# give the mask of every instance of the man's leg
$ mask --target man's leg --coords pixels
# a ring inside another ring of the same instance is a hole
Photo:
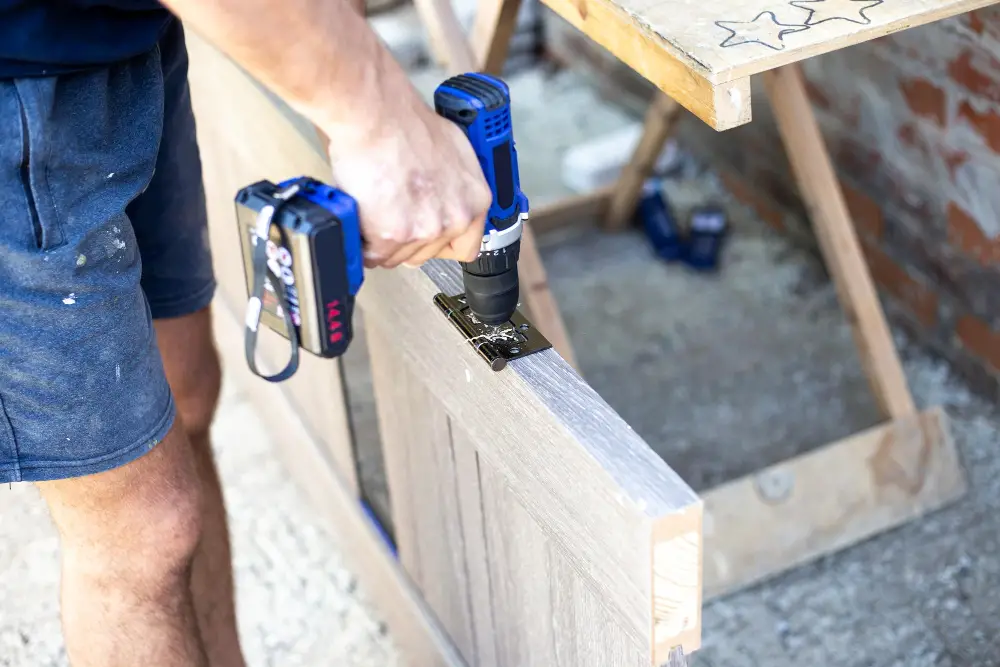
[[[245,662],[240,649],[236,622],[229,536],[222,490],[211,447],[209,432],[218,400],[221,380],[220,362],[213,341],[210,311],[206,308],[190,315],[156,320],[155,325],[168,381],[174,395],[180,422],[191,441],[193,461],[202,485],[202,537],[194,557],[191,583],[200,632],[212,667],[244,667]]]
[[[192,573],[193,600],[207,655],[212,667],[245,667],[239,644],[235,614],[231,555],[223,495],[208,435],[219,397],[221,375],[219,360],[214,345],[209,307],[215,286],[208,236],[207,215],[195,121],[187,81],[188,64],[183,29],[177,23],[160,40],[164,121],[155,172],[147,189],[127,207],[143,260],[142,286],[148,300],[166,376],[177,407],[178,423],[190,439],[194,466],[202,488],[202,536],[195,554]]]
[[[191,591],[192,561],[200,539],[202,519],[200,485],[186,434],[176,427],[147,454],[123,467],[81,478],[37,483],[60,533],[62,554],[61,602],[64,637],[73,667],[132,667],[139,665],[162,667],[210,667],[199,637]]]
[[[147,255],[125,209],[149,186],[157,162],[164,119],[163,72],[158,50],[111,66],[68,75],[0,81],[0,315],[0,482],[37,482],[62,537],[62,611],[67,648],[73,667],[208,667],[191,594],[192,563],[202,535],[203,492],[186,432],[175,424],[176,411],[157,344],[149,303],[140,284]]]

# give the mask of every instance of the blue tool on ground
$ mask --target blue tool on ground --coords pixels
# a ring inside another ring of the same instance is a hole
[[[264,180],[245,187],[236,195],[236,209],[249,299],[245,318],[245,355],[252,372],[267,380],[279,383],[297,372],[300,348],[323,358],[339,357],[346,351],[353,337],[352,318],[355,298],[364,281],[361,229],[356,201],[347,193],[305,176],[275,184]],[[462,128],[471,143],[493,195],[477,260],[462,264],[467,303],[473,315],[486,325],[499,325],[509,320],[516,310],[518,295],[517,263],[522,232],[528,213],[528,202],[520,188],[518,168],[511,123],[509,88],[500,79],[472,72],[450,78],[439,86],[433,99],[437,113]],[[291,355],[284,369],[270,376],[260,373],[254,357],[261,323],[291,341]]]
[[[728,228],[727,218],[724,210],[717,206],[703,206],[695,209],[691,212],[686,252],[684,256],[685,262],[693,268],[703,271],[712,271],[717,270],[723,244]]]
[[[644,183],[642,194],[637,211],[647,237],[652,245],[655,252],[660,258],[670,261],[682,259],[685,251],[685,241],[669,204],[662,192],[657,179],[649,179]]]

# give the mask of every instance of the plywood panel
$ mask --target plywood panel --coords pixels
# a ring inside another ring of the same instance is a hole
[[[574,567],[561,548],[549,538],[507,486],[499,474],[488,465],[480,465],[483,517],[489,561],[489,581],[496,626],[495,638],[498,664],[523,667],[548,667],[556,665],[579,667],[649,667],[649,658],[624,630],[613,612],[602,605],[600,595]]]
[[[466,568],[469,583],[471,616],[474,636],[475,656],[473,663],[479,667],[502,667],[496,652],[496,631],[489,574],[489,563],[492,555],[487,548],[480,480],[480,460],[472,441],[463,428],[452,426],[452,447],[456,469],[456,482],[460,505],[463,537],[465,542]]]
[[[371,602],[390,629],[393,641],[409,664],[424,667],[468,667],[463,659],[433,615],[417,589],[405,575],[358,503],[354,491],[321,449],[319,442],[301,420],[299,411],[279,386],[256,379],[242,361],[242,316],[221,305],[214,313],[215,334],[224,364],[254,405],[286,466],[343,547],[342,552],[353,572],[357,574],[367,600]],[[337,664],[338,657],[330,655],[323,664]]]
[[[748,0],[722,0],[695,3],[676,0],[542,0],[545,4],[630,65],[631,52],[642,42],[642,55],[650,62],[663,63],[663,69],[681,78],[678,66],[715,84],[737,80],[809,57],[993,4],[991,0]],[[632,34],[631,43],[621,34]],[[644,68],[633,65],[642,75]],[[687,107],[683,98],[674,98]]]
[[[360,300],[367,322],[406,327],[406,338],[395,346],[404,360],[476,446],[481,465],[488,465],[502,476],[535,522],[587,579],[636,645],[650,652],[673,641],[694,649],[700,638],[700,534],[701,500],[559,356],[550,350],[513,362],[499,374],[489,369],[440,311],[430,307],[438,289],[453,294],[461,290],[460,270],[454,263],[433,261],[420,270],[371,272]]]
[[[445,629],[470,664],[476,664],[472,625],[471,592],[467,574],[465,541],[459,503],[457,470],[452,448],[450,420],[443,409],[394,352],[395,340],[374,323],[368,322],[367,328],[373,380],[378,392],[378,413],[396,542],[400,561]]]

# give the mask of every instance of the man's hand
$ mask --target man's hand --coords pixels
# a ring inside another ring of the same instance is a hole
[[[477,256],[483,235],[485,215],[492,201],[491,193],[482,173],[482,169],[467,138],[454,123],[439,116],[419,99],[401,103],[410,96],[402,94],[381,108],[382,124],[368,132],[331,133],[329,148],[335,183],[358,201],[363,236],[366,243],[365,266],[393,268],[401,264],[417,266],[433,257],[471,261]]]
[[[492,198],[471,145],[457,126],[436,114],[419,96],[406,75],[369,26],[355,0],[161,0],[163,4],[329,136],[334,183],[359,202],[362,231],[366,241],[366,265],[377,266],[419,265],[432,257],[473,260],[481,244],[485,215]]]

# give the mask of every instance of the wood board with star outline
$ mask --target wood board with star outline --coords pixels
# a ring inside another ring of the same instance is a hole
[[[724,130],[749,121],[749,100],[740,97],[749,93],[748,77],[794,62],[994,4],[998,0],[716,0],[697,2],[690,0],[543,0],[544,4],[715,128]]]

